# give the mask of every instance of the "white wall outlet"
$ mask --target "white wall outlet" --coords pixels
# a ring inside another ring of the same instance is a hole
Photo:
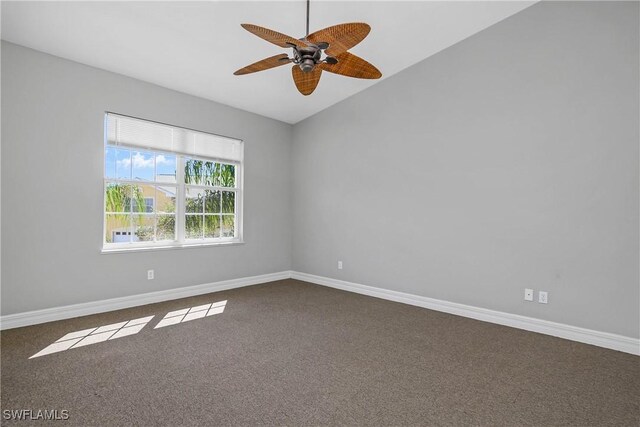
[[[338,268],[340,270],[344,269],[343,268],[343,263],[342,261],[338,261],[337,269]]]
[[[548,302],[548,292],[544,291],[540,291],[538,294],[538,302],[543,304],[547,304]]]
[[[148,280],[153,280],[154,278],[154,270],[148,270],[147,272],[147,276]]]
[[[532,289],[526,288],[525,291],[524,296],[524,300],[529,301],[533,301],[534,290]]]

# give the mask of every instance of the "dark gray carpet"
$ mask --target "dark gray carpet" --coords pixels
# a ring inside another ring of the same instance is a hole
[[[2,356],[1,394],[2,409],[68,409],[70,419],[60,425],[414,425],[517,425],[640,426],[640,358],[632,355],[291,280],[283,281],[7,331],[1,333]],[[139,334],[31,359],[27,359],[67,333],[149,315],[157,316]],[[228,299],[224,313],[156,330],[152,329],[168,311]],[[14,424],[3,419],[2,425]]]

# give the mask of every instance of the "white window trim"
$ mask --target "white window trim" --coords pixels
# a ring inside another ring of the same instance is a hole
[[[110,243],[106,241],[106,186],[108,182],[122,182],[140,185],[140,184],[173,186],[175,184],[165,183],[159,183],[155,181],[140,181],[111,178],[106,178],[106,148],[109,144],[106,135],[107,112],[105,116],[105,135],[103,149],[103,188],[102,219],[103,225],[101,254],[160,250],[225,246],[244,244],[243,235],[243,193],[244,161],[233,161],[210,157],[195,156],[197,160],[230,164],[235,165],[235,187],[228,187],[186,184],[184,178],[185,157],[193,158],[195,157],[181,153],[162,151],[133,146],[127,148],[131,150],[150,151],[157,153],[164,153],[175,155],[177,163],[176,178],[176,198],[175,241],[128,242],[124,243]],[[235,237],[227,237],[196,239],[186,239],[185,234],[185,191],[187,186],[192,187],[212,189],[218,191],[235,191]],[[191,130],[177,126],[160,123],[169,126],[176,128]],[[154,210],[158,207],[154,200]],[[159,123],[147,120],[151,123]]]

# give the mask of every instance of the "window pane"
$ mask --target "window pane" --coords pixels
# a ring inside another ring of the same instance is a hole
[[[229,192],[226,191],[222,192],[222,212],[225,213],[235,213],[235,193],[233,192]]]
[[[147,181],[153,181],[155,174],[155,157],[153,153],[140,151],[133,151],[131,160],[132,164],[132,176],[134,180]]]
[[[187,187],[186,192],[185,208],[185,212],[190,213],[203,213],[204,190]]]
[[[203,179],[202,181],[203,185],[208,185],[210,186],[217,185],[217,178],[219,175],[219,169],[218,165],[213,162],[203,162]]]
[[[130,242],[131,238],[130,215],[124,214],[106,214],[105,235],[105,241],[108,243],[115,243]]]
[[[171,154],[158,153],[156,156],[156,181],[162,183],[176,183],[176,156]]]
[[[221,196],[219,191],[206,190],[205,207],[205,213],[220,213],[220,198]]]
[[[105,212],[130,212],[131,208],[131,186],[126,184],[112,183],[107,183],[105,189]]]
[[[191,239],[201,239],[203,236],[203,215],[185,215],[185,228],[186,238]]]
[[[236,169],[235,165],[225,164],[220,164],[220,175],[219,184],[215,184],[224,187],[235,187],[235,173]]]
[[[234,237],[235,235],[235,217],[232,215],[223,215],[222,218],[222,228],[221,233],[222,237]]]
[[[155,199],[152,197],[146,197],[144,198],[145,206],[145,212],[148,213],[152,213],[154,212],[155,204]]]
[[[163,240],[175,240],[175,215],[158,215],[156,221],[156,240],[160,241]]]
[[[220,185],[220,164],[208,161],[186,158],[185,161],[185,183],[190,184],[205,185],[209,186]]]
[[[203,175],[203,162],[199,160],[187,158],[185,160],[185,174],[184,178],[186,184],[201,184]]]
[[[132,240],[133,242],[144,241],[154,241],[154,229],[155,221],[153,215],[132,215],[132,221],[133,229]]]
[[[176,199],[176,186],[156,186],[156,198],[155,203],[156,212],[163,213],[175,213]]]
[[[118,148],[116,151],[116,178],[121,179],[131,179],[131,160],[130,151],[126,149]]]
[[[106,146],[105,151],[105,178],[116,178],[116,151],[115,147],[111,146]]]
[[[155,188],[153,185],[145,184],[139,185],[129,185],[131,188],[131,211],[134,213],[142,213],[146,212],[146,206],[145,198],[155,198]]]
[[[204,238],[216,238],[220,237],[220,215],[205,215],[205,221]]]

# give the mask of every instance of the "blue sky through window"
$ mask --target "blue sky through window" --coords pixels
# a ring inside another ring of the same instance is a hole
[[[122,149],[118,148],[116,151],[116,163],[115,167],[116,173],[116,178],[123,179],[131,179],[131,156],[130,150]]]
[[[132,176],[134,180],[150,181],[154,180],[154,154],[149,152],[131,151]]]
[[[115,156],[116,158],[115,148],[107,145],[105,153],[105,176],[108,178],[115,178],[116,170],[115,171],[116,163]]]
[[[173,176],[172,182],[175,182],[176,168],[176,157],[173,155],[160,153],[156,153],[156,166],[157,170],[156,172],[158,176],[164,178],[158,178],[157,180],[162,182],[166,182],[168,176]]]
[[[157,153],[113,147],[108,145],[105,150],[105,177],[110,178],[125,179],[129,180],[152,181],[157,180],[163,182],[175,182],[176,168],[176,156],[171,154],[161,153]]]

